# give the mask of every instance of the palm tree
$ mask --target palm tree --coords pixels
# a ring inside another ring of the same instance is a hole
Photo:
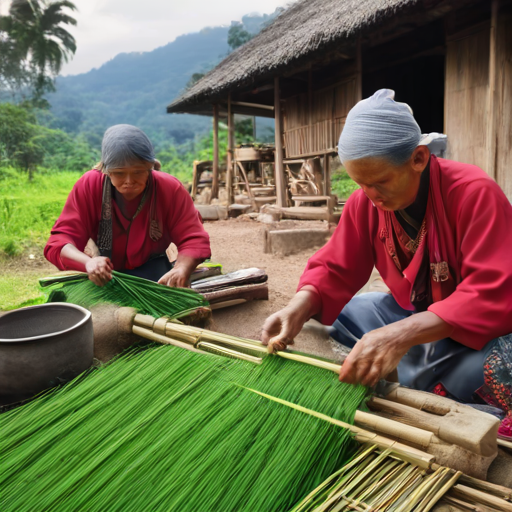
[[[36,73],[36,91],[40,92],[53,83],[53,78],[60,72],[63,62],[67,62],[76,50],[76,42],[74,38],[62,25],[76,25],[76,20],[64,12],[63,9],[76,10],[76,6],[69,0],[50,1],[46,0],[13,0],[9,12],[9,16],[4,18],[4,27],[12,40],[16,43],[19,52],[23,55],[31,67]]]

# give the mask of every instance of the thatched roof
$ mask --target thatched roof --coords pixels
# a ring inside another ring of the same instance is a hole
[[[423,4],[422,0],[299,0],[276,18],[272,24],[247,43],[233,52],[216,67],[168,107],[168,112],[184,112],[191,106],[225,97],[227,92],[252,83],[266,76],[277,75],[284,69],[298,64],[305,59],[334,46],[352,40],[360,33],[408,8],[412,8],[417,4]]]

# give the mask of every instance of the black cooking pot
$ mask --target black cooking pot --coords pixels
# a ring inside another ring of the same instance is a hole
[[[91,313],[78,305],[63,303],[49,303],[11,311],[0,317],[0,405],[15,403],[27,399],[44,390],[72,379],[91,366],[93,358],[93,331]]]

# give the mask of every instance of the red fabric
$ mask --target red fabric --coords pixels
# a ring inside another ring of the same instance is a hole
[[[192,200],[182,184],[174,177],[160,171],[153,171],[154,184],[157,188],[157,216],[163,228],[163,235],[158,241],[154,241],[149,237],[150,201],[146,202],[137,217],[131,223],[122,214],[114,199],[112,200],[113,210],[112,222],[113,236],[112,262],[115,270],[132,269],[138,267],[147,262],[151,255],[163,254],[171,242],[175,243],[180,253],[199,259],[205,259],[210,257],[209,237],[202,225],[199,214],[195,208]],[[74,186],[59,217],[54,226],[44,251],[45,257],[62,271],[66,269],[60,257],[61,249],[68,243],[83,251],[89,239],[96,240],[101,214],[102,188],[105,175],[98,171],[92,170],[83,175]],[[125,211],[135,213],[139,200],[124,203]]]
[[[428,310],[436,314],[453,327],[451,338],[469,347],[479,350],[490,340],[512,332],[512,206],[500,188],[486,173],[476,166],[431,157],[430,186],[426,241],[431,258],[445,258],[454,280],[454,292],[445,287],[439,294],[445,298],[430,305]],[[366,282],[375,265],[399,305],[405,309],[412,310],[411,297],[412,286],[421,266],[422,251],[418,250],[407,267],[401,273],[391,255],[396,253],[388,225],[389,216],[372,204],[361,190],[357,190],[347,201],[339,224],[330,241],[310,259],[300,280],[299,289],[309,284],[316,289],[322,304],[321,320],[325,324],[332,324],[343,307]],[[432,219],[432,201],[440,207],[435,211],[444,211],[444,218]],[[432,241],[434,231],[437,237],[437,243]]]

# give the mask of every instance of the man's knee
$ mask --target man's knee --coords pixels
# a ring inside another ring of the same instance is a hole
[[[354,296],[341,312],[333,326],[339,329],[340,324],[357,338],[361,338],[366,333],[407,317],[412,313],[401,308],[396,302],[392,295],[380,292],[371,292]]]

